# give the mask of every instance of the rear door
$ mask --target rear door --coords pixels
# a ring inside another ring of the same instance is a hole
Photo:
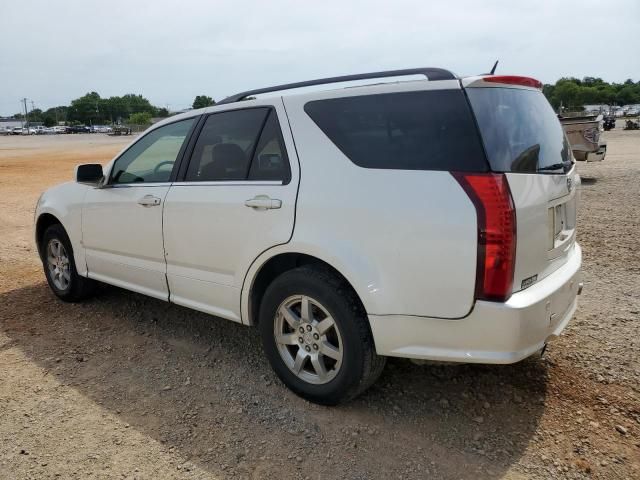
[[[172,302],[236,321],[240,321],[240,294],[245,274],[256,257],[269,248],[289,241],[293,231],[298,180],[298,166],[292,139],[286,123],[286,116],[280,99],[256,107],[242,108],[237,106],[210,114],[205,120],[193,147],[189,162],[180,181],[173,184],[167,196],[164,211],[164,236],[167,265],[167,278]]]
[[[542,92],[533,88],[492,84],[476,81],[466,89],[471,104],[480,130],[491,169],[496,172],[504,172],[508,180],[516,210],[517,232],[516,258],[513,291],[521,290],[545,277],[565,264],[575,244],[576,222],[576,187],[579,182],[569,145],[559,121]]]

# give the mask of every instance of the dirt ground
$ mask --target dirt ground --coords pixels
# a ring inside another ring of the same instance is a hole
[[[41,190],[72,177],[74,164],[91,161],[106,162],[129,140],[96,135],[0,138],[0,479],[172,478],[203,479],[251,478],[366,479],[484,478],[533,479],[561,478],[640,479],[640,193],[640,132],[616,130],[604,134],[609,143],[609,155],[602,164],[579,164],[583,179],[578,238],[584,249],[584,290],[578,312],[563,336],[550,346],[545,357],[510,366],[420,365],[393,358],[377,384],[354,402],[335,408],[318,407],[294,396],[277,380],[263,357],[257,332],[245,327],[112,287],[103,287],[95,298],[83,304],[62,304],[47,290],[32,240],[33,209]]]

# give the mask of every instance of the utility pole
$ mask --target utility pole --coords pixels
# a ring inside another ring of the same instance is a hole
[[[27,127],[28,125],[28,115],[27,102],[27,98],[23,98],[22,101],[24,106],[25,116],[25,123],[23,123],[23,129],[26,123]]]

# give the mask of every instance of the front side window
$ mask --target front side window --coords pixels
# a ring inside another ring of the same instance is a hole
[[[117,159],[112,170],[111,184],[168,182],[176,159],[194,121],[194,117],[157,128],[143,137]]]
[[[282,141],[275,111],[269,108],[252,108],[224,112],[213,114],[208,117],[196,142],[185,180],[190,181],[234,181],[253,180],[279,180],[286,182],[290,176],[288,163]]]

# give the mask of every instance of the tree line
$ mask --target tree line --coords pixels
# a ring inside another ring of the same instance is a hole
[[[95,91],[73,100],[69,105],[53,107],[43,111],[36,108],[29,111],[28,118],[30,122],[41,122],[46,126],[52,126],[62,122],[69,124],[113,124],[117,123],[148,124],[153,117],[167,117],[171,114],[167,108],[154,106],[143,95],[133,94],[103,98]],[[597,77],[585,77],[581,79],[566,77],[560,79],[554,84],[544,84],[543,92],[555,110],[562,107],[572,110],[581,110],[584,105],[595,104],[617,105],[640,104],[640,81],[634,83],[630,78],[622,83],[609,83]],[[214,98],[204,95],[197,95],[192,104],[193,109],[208,107],[215,104]],[[24,114],[14,114],[13,118],[23,119]]]
[[[557,109],[561,106],[571,110],[581,110],[584,105],[603,104],[621,106],[631,104],[640,104],[640,81],[634,83],[630,78],[622,83],[609,83],[597,77],[585,77],[581,79],[569,77],[560,79],[554,84],[544,84],[543,92],[553,107]]]
[[[64,105],[50,108],[46,110],[35,108],[28,112],[28,121],[33,122],[40,122],[47,126],[53,126],[62,122],[73,125],[94,125],[123,123],[148,125],[153,117],[167,117],[171,114],[167,108],[152,105],[148,99],[139,94],[126,94],[122,96],[115,96],[104,98],[94,91],[71,101],[70,105]],[[197,95],[193,103],[193,108],[201,108],[215,104],[213,99],[205,95]],[[24,119],[24,113],[13,114],[14,119]]]

